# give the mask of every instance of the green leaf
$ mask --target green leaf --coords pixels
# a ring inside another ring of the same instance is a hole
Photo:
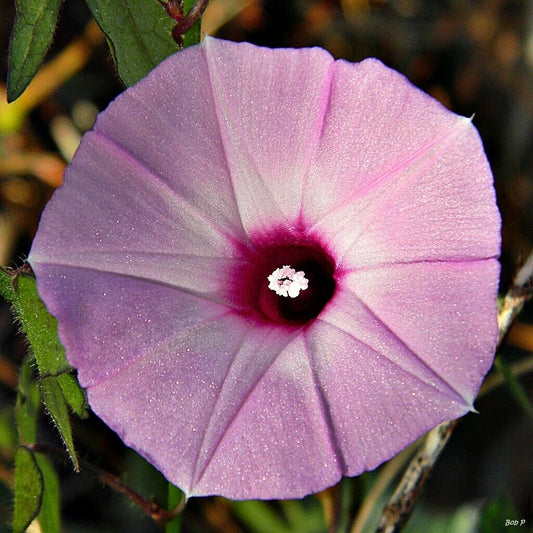
[[[40,299],[37,293],[35,280],[34,276],[23,273],[13,274],[0,269],[0,292],[12,305],[31,346],[41,376],[55,375],[71,371],[71,367],[66,360],[64,350],[57,336],[57,320],[49,314],[44,304]]]
[[[20,370],[16,405],[15,410],[15,416],[19,441],[22,444],[32,444],[36,442],[37,424],[37,419],[40,403],[40,394],[37,386],[32,377],[33,372],[32,363],[34,363],[32,358],[27,357]]]
[[[494,363],[495,366],[502,375],[511,393],[531,419],[533,416],[533,407],[526,393],[517,379],[513,374],[509,366],[502,360],[501,356],[497,356]]]
[[[63,347],[57,336],[57,321],[47,311],[36,290],[35,278],[27,274],[13,275],[0,269],[0,292],[13,306],[22,327],[30,343],[40,374],[40,390],[43,401],[62,438],[76,470],[80,470],[73,442],[69,411],[69,406],[79,416],[87,416],[87,406],[85,394],[70,373],[72,369],[66,360]],[[34,443],[36,439],[36,422],[38,402],[35,407],[35,400],[29,401],[29,390],[36,390],[31,381],[31,367],[27,361],[22,369],[16,415],[19,437],[22,443]]]
[[[74,447],[69,411],[62,389],[57,378],[53,376],[49,376],[40,381],[41,396],[49,414],[54,422],[67,449],[76,471],[79,471],[79,464]]]
[[[13,521],[13,533],[23,533],[40,511],[42,501],[43,485],[43,476],[33,453],[24,447],[19,447],[15,454],[14,506]]]
[[[8,61],[7,94],[8,102],[11,102],[19,97],[29,84],[42,63],[53,38],[58,16],[61,0],[16,0],[16,18],[10,41]]]
[[[43,482],[42,502],[38,518],[41,529],[43,533],[60,533],[61,529],[60,504],[60,486],[57,474],[51,463],[47,457],[38,453],[35,456],[38,466],[42,474]]]
[[[73,412],[83,419],[89,416],[87,398],[84,390],[80,386],[76,378],[71,373],[65,373],[57,376],[57,379],[61,388],[66,401]]]
[[[100,27],[106,36],[113,56],[117,66],[119,75],[126,86],[131,86],[144,77],[157,65],[164,59],[179,49],[170,34],[175,23],[167,14],[164,8],[155,0],[87,0],[87,3]]]

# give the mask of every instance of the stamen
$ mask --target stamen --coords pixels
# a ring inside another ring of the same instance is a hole
[[[268,288],[274,291],[281,296],[295,298],[299,295],[300,291],[308,288],[309,280],[305,276],[305,271],[297,271],[288,265],[285,265],[281,268],[277,268],[268,278],[269,283]]]

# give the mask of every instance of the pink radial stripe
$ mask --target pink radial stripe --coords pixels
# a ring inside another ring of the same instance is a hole
[[[303,340],[301,335],[283,350],[268,371],[251,392],[225,433],[204,473],[192,491],[192,495],[224,494],[230,486],[235,499],[260,498],[264,499],[301,497],[311,492],[316,492],[338,481],[342,474],[341,458],[337,456],[330,434],[330,428],[324,417],[323,406],[310,369]]]
[[[173,196],[182,198],[204,214],[221,229],[237,237],[242,237],[242,228],[235,201],[235,195],[227,163],[225,149],[222,143],[212,90],[209,81],[209,68],[204,56],[203,47],[185,50],[165,61],[146,78],[119,96],[97,120],[94,130],[111,139],[167,183],[174,192]]]
[[[463,388],[459,376],[442,376],[440,366],[433,367],[430,362],[426,361],[423,352],[414,351],[409,345],[409,339],[400,337],[365,304],[350,288],[350,284],[346,281],[341,287],[317,321],[318,334],[327,339],[326,332],[333,328],[347,335],[359,345],[359,350],[366,350],[370,354],[374,353],[388,360],[394,365],[414,378],[429,386],[434,388],[434,395],[442,395],[444,401],[452,401],[461,404],[467,409],[471,408],[472,397],[463,395]],[[328,356],[320,355],[321,360],[326,360]],[[358,370],[354,369],[354,380]]]
[[[497,337],[497,310],[494,304],[497,295],[499,264],[494,258],[480,261],[464,262],[399,264],[356,271],[346,276],[344,283],[347,288],[355,293],[398,338],[406,340],[409,346],[424,362],[457,390],[468,402],[472,401],[481,383],[482,378],[491,366]]]
[[[325,408],[329,411],[335,440],[341,452],[345,475],[356,475],[366,470],[374,468],[397,451],[398,446],[403,447],[442,421],[463,415],[468,409],[462,401],[458,401],[451,395],[440,392],[436,387],[421,380],[350,335],[326,323],[318,323],[310,329],[306,337],[313,371],[316,375],[316,382],[323,395]]]
[[[36,236],[29,261],[49,261],[51,257],[59,259],[65,253],[84,252],[88,249],[98,251],[119,251],[168,253],[175,250],[179,253],[201,256],[230,256],[231,243],[214,221],[207,225],[206,220],[212,217],[200,213],[171,191],[166,183],[156,177],[135,159],[108,142],[100,135],[91,132],[84,137],[84,150],[78,151],[66,172],[65,185],[59,189],[50,202],[42,217],[42,223],[48,227],[53,237],[49,238],[41,233]],[[55,205],[65,206],[55,210]]]
[[[451,131],[434,145],[430,144],[402,166],[398,165],[395,171],[372,187],[357,192],[355,196],[325,216],[311,230],[333,244],[343,268],[361,268],[373,265],[426,260],[472,260],[498,256],[500,247],[500,236],[492,229],[500,226],[500,217],[495,203],[494,190],[488,186],[490,170],[482,154],[478,134],[467,119],[458,119]],[[472,156],[465,160],[464,147]],[[462,169],[453,173],[454,168]]]
[[[220,257],[212,257],[192,256],[176,253],[168,253],[164,254],[151,252],[94,251],[85,253],[81,252],[66,254],[60,259],[56,258],[52,255],[48,256],[40,255],[39,259],[41,268],[45,265],[53,267],[59,267],[67,269],[81,269],[92,271],[94,275],[101,274],[115,274],[173,288],[220,304],[229,306],[233,305],[231,278],[238,264],[236,260]]]
[[[170,480],[180,479],[180,484],[189,495],[195,494],[198,481],[212,465],[213,456],[221,443],[232,430],[234,420],[238,418],[254,389],[258,387],[284,348],[296,334],[280,337],[272,327],[254,328],[234,315],[227,314],[175,338],[171,337],[108,379],[89,388],[89,398],[101,416],[120,434],[124,441],[138,447],[158,437],[164,439],[173,454],[177,454],[183,460],[167,464],[167,449],[146,450],[152,460]],[[221,344],[212,342],[220,338],[223,331],[229,330],[233,333]],[[178,431],[168,427],[169,412]],[[202,376],[201,387],[195,377],[200,371]],[[115,401],[125,406],[116,417],[118,406]],[[153,409],[146,411],[144,405],[154,405]],[[118,397],[112,391],[124,391]],[[111,413],[108,422],[106,412]],[[184,464],[189,465],[184,472]]]
[[[304,216],[313,222],[360,194],[375,184],[379,177],[388,174],[405,160],[455,127],[463,118],[451,113],[435,100],[416,88],[402,75],[386,67],[378,60],[371,58],[355,64],[340,60],[334,63],[331,72],[330,98],[317,151],[309,169],[304,196]]]
[[[93,386],[113,375],[157,348],[158,344],[169,337],[183,335],[191,329],[208,324],[229,312],[227,308],[171,288],[123,276],[78,269],[66,269],[61,266],[41,265],[38,270],[39,281],[46,286],[47,292],[46,298],[48,309],[59,321],[58,332],[69,358],[70,363],[77,368],[80,382],[85,387]]]
[[[233,361],[224,376],[217,400],[212,411],[208,426],[206,427],[196,462],[196,468],[192,482],[194,487],[202,476],[209,464],[216,449],[225,435],[230,429],[232,422],[238,415],[244,403],[288,344],[299,335],[299,330],[287,331],[285,335],[279,335],[279,329],[275,326],[266,326],[260,327],[254,326],[249,329],[243,338],[238,351],[234,355]]]
[[[202,323],[188,331],[178,331],[125,367],[118,373],[88,389],[89,401],[101,418],[120,435],[124,442],[138,450],[152,462],[170,480],[178,484],[186,493],[190,495],[199,452],[228,370],[232,366],[234,357],[239,351],[248,326],[230,313]],[[236,397],[240,394],[239,390],[234,390]],[[231,330],[231,335],[224,334]]]
[[[269,228],[273,222],[289,221],[293,223],[299,219],[302,199],[304,179],[321,131],[323,114],[326,110],[330,85],[330,69],[334,63],[332,57],[324,50],[262,49],[246,44],[232,45],[216,39],[207,38],[204,45],[219,123],[241,218],[246,229]],[[293,87],[305,85],[305,91],[294,91]]]

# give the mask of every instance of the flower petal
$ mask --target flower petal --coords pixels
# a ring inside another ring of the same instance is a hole
[[[315,160],[310,169],[304,212],[309,219],[320,219],[314,228],[322,237],[333,243],[344,265],[350,268],[377,264],[417,260],[482,258],[498,256],[500,217],[496,206],[491,173],[477,133],[469,120],[451,113],[430,97],[417,90],[402,76],[373,59],[354,65],[339,61],[335,64],[330,111],[326,116],[324,135]],[[329,199],[325,202],[315,200],[325,196]],[[329,180],[322,179],[327,171]]]
[[[318,490],[337,480],[341,473],[331,452],[326,428],[313,409],[319,407],[314,397],[308,398],[308,389],[313,390],[309,369],[301,350],[286,347],[299,333],[282,337],[274,327],[254,327],[232,314],[227,314],[159,344],[143,357],[87,390],[91,406],[127,443],[138,450],[189,496],[220,494],[235,498],[276,498]],[[289,483],[283,472],[291,473]]]
[[[269,229],[273,221],[296,223],[300,215],[304,180],[308,166],[321,132],[323,115],[327,107],[330,84],[329,73],[334,59],[326,52],[319,49],[276,49],[258,48],[246,43],[232,44],[216,39],[207,38],[204,43],[220,126],[239,209],[245,229]]]
[[[280,353],[273,364],[251,392],[228,428],[198,484],[194,491],[196,495],[227,494],[236,499],[260,498],[264,499],[300,497],[323,489],[337,482],[342,474],[342,465],[330,433],[330,427],[324,416],[323,407],[313,374],[310,370],[307,352],[302,337],[298,337]]]
[[[467,409],[463,402],[457,401],[453,396],[445,394],[432,384],[423,381],[349,334],[325,322],[319,322],[308,333],[307,342],[317,385],[323,393],[323,404],[330,420],[334,439],[337,444],[345,475],[356,475],[365,470],[373,469],[440,422],[463,415]]]
[[[99,134],[91,132],[85,136],[83,146],[77,153],[67,172],[64,186],[54,195],[43,215],[41,229],[34,241],[29,259],[39,276],[43,265],[62,265],[65,269],[84,268],[99,272],[122,274],[172,286],[224,303],[228,297],[228,275],[235,266],[232,241],[204,215],[190,205],[169,188],[168,184],[155,176],[136,160]]]
[[[61,265],[40,265],[38,271],[39,289],[50,311],[58,320],[58,332],[71,364],[78,369],[79,380],[83,387],[91,387],[119,372],[142,357],[148,357],[170,338],[186,334],[191,330],[228,313],[228,308],[165,286],[124,276],[82,269],[68,269]]]
[[[465,392],[461,377],[456,375],[441,375],[441,366],[431,366],[432,361],[426,361],[425,353],[414,351],[407,340],[399,336],[368,307],[351,288],[352,275],[347,280],[343,280],[335,296],[321,315],[319,320],[352,338],[352,342],[359,344],[369,353],[374,353],[386,359],[403,371],[420,381],[434,388],[434,397],[442,396],[445,401],[452,401],[462,405],[466,409],[471,408],[472,391]],[[320,356],[321,360],[329,358],[325,350]]]
[[[224,147],[222,142],[213,95],[209,81],[210,77],[208,65],[203,56],[202,46],[187,48],[166,60],[140,82],[116,98],[98,118],[95,127],[96,131],[114,142],[166,184],[172,197],[179,197],[224,232],[235,237],[242,237],[242,229],[235,200],[232,181],[229,174]]]
[[[206,320],[191,329],[176,329],[174,334],[157,343],[142,357],[124,367],[119,373],[114,373],[106,380],[98,383],[88,389],[89,402],[96,413],[119,434],[125,443],[133,447],[150,460],[172,482],[179,485],[186,493],[190,493],[202,444],[225,377],[241,344],[246,332],[245,324],[230,313]],[[237,398],[240,393],[238,389],[234,391]],[[231,330],[231,335],[224,334]]]
[[[200,207],[188,204],[172,187],[168,180],[155,174],[142,164],[140,160],[99,133],[90,132],[84,136],[82,144],[66,172],[64,186],[59,189],[48,204],[42,217],[42,227],[47,228],[39,232],[33,244],[30,259],[39,264],[42,255],[52,255],[60,257],[65,253],[94,251],[109,251],[166,252],[170,251],[201,256],[229,256],[231,247],[229,238],[223,234],[210,215],[202,212]]]
[[[468,262],[399,264],[365,270],[355,271],[346,276],[343,282],[347,288],[355,293],[384,325],[400,339],[432,369],[464,397],[466,402],[472,402],[479,388],[482,379],[492,364],[497,337],[497,310],[495,304],[498,285],[499,264],[494,258],[482,261]]]
[[[304,206],[305,213],[312,220],[319,218],[334,208],[363,194],[388,177],[420,150],[435,143],[443,133],[452,129],[458,118],[435,100],[413,86],[405,77],[382,64],[379,60],[371,58],[355,64],[340,60],[334,63],[331,73],[330,101],[324,120],[322,135],[317,152],[309,170]],[[321,199],[325,192],[329,198]]]

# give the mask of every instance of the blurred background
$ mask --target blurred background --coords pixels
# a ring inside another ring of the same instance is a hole
[[[507,288],[516,268],[533,247],[533,2],[524,0],[211,0],[202,22],[205,33],[229,39],[276,47],[322,46],[335,57],[356,61],[373,55],[406,75],[410,80],[459,114],[474,117],[492,167],[503,222],[502,291]],[[92,126],[96,114],[123,90],[105,41],[82,0],[66,0],[63,6],[55,38],[45,64],[47,75],[33,81],[31,97],[21,107],[7,106],[5,95],[8,41],[15,15],[14,2],[0,0],[0,266],[19,266],[28,252],[43,206],[61,181],[63,171],[84,132]],[[500,519],[501,531],[533,529],[533,422],[503,385],[483,395],[475,404],[480,414],[471,414],[463,419],[430,478],[407,531],[472,531],[471,522],[488,505],[494,504],[508,519],[526,519],[528,526],[506,528]],[[158,531],[158,527],[123,498],[106,488],[88,473],[74,474],[67,464],[58,463],[62,478],[64,532]],[[13,431],[9,423],[16,394],[17,370],[27,349],[4,301],[0,303],[0,532],[7,531],[11,502]],[[75,438],[82,456],[117,474],[125,472],[130,484],[164,502],[165,482],[143,460],[128,450],[96,419],[75,422]],[[183,531],[256,532],[244,507],[216,497],[191,502],[183,516]],[[510,334],[501,356],[512,365],[528,358],[533,351],[533,306],[528,305]],[[326,531],[321,507],[328,495],[298,503],[312,520],[301,531]],[[356,510],[376,474],[370,473],[348,482],[352,496],[351,513]],[[533,395],[533,372],[519,378],[530,399]],[[44,416],[42,434],[57,445],[57,436]],[[273,511],[284,517],[285,507],[272,504]]]

